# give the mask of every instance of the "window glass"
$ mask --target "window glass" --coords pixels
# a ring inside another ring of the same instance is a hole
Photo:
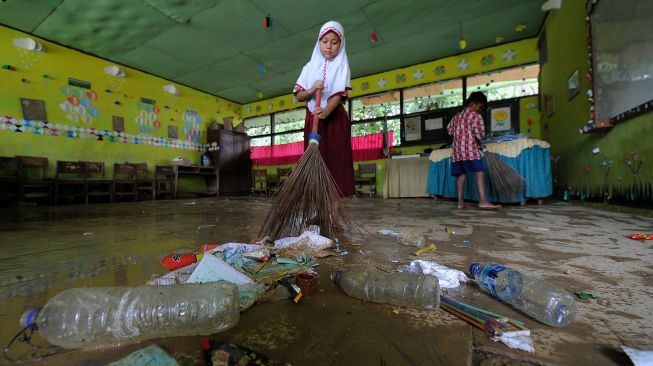
[[[275,133],[296,130],[302,130],[304,127],[306,115],[306,110],[304,107],[299,109],[277,113],[274,117],[275,122],[275,127],[274,129]]]
[[[246,133],[250,136],[258,136],[272,133],[271,132],[271,115],[264,115],[245,119],[244,124],[246,129]]]
[[[257,137],[251,138],[250,142],[250,146],[270,146],[271,142],[271,137],[269,136],[265,136],[263,137]]]
[[[361,136],[377,133],[383,132],[383,121],[373,121],[375,122],[360,123],[352,124],[351,128],[352,132],[352,137]],[[401,124],[399,119],[389,119],[387,122],[388,127],[388,131],[393,131],[393,141],[392,146],[396,146],[400,145],[401,139]]]
[[[463,98],[462,94],[463,88],[463,83],[462,79],[453,79],[409,88],[404,90],[404,114],[408,114],[458,106],[463,104]]]
[[[355,121],[378,118],[385,116],[394,116],[400,114],[400,91],[392,91],[389,92],[356,98],[352,100],[352,120]]]
[[[467,77],[467,94],[476,91],[480,91],[485,93],[489,101],[514,98],[538,94],[538,84],[539,64],[533,64],[535,65],[523,66]]]
[[[304,140],[304,135],[303,131],[301,132],[287,133],[275,135],[275,145],[278,145],[302,141]]]

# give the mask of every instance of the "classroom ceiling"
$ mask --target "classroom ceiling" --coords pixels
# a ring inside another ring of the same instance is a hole
[[[495,45],[497,36],[507,42],[536,36],[546,14],[539,9],[545,0],[329,0],[71,0],[1,0],[0,5],[0,23],[63,45],[131,67],[240,103],[256,101],[259,90],[265,98],[289,93],[303,66],[309,59],[320,27],[326,20],[338,20],[345,28],[347,50],[353,78],[458,54],[456,44],[461,35],[468,41],[466,51]],[[271,27],[264,28],[265,16],[271,17]],[[375,43],[370,38],[374,31],[379,39]]]

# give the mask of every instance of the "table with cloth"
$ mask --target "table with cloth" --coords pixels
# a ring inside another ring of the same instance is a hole
[[[509,202],[522,202],[530,198],[537,199],[543,198],[552,194],[552,181],[550,155],[550,144],[545,141],[527,138],[521,138],[510,141],[486,144],[488,150],[517,171],[525,180],[525,186],[524,191]],[[434,150],[429,157],[429,171],[426,191],[429,195],[457,198],[456,187],[456,177],[451,175],[452,155],[452,148]],[[469,200],[478,201],[475,174],[467,174],[465,185],[464,198]],[[486,174],[486,191],[491,202],[499,202],[498,198],[491,189],[489,174]]]

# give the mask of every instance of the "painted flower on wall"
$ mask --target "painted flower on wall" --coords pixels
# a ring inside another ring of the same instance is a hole
[[[445,66],[443,65],[438,65],[434,70],[435,75],[439,76],[444,74],[446,71]]]
[[[516,58],[517,54],[517,52],[511,49],[508,49],[502,53],[502,59],[507,62],[512,61]]]
[[[384,88],[386,86],[387,82],[384,78],[381,78],[377,80],[377,86],[380,88]]]
[[[405,82],[406,80],[406,76],[403,72],[402,74],[400,74],[395,77],[395,81],[400,84]]]
[[[159,112],[160,114],[160,109],[158,105],[138,102],[140,113],[136,116],[134,120],[137,125],[139,129],[139,133],[146,134],[155,134],[160,127],[161,127],[161,123],[158,118]]]
[[[270,111],[272,111],[273,107],[274,107],[272,103],[268,103],[267,105],[267,109]]]
[[[463,70],[467,70],[465,69],[469,68],[469,63],[467,60],[463,59],[464,60],[460,60],[457,64],[457,68],[462,71]]]
[[[294,107],[296,105],[298,101],[297,101],[296,97],[293,96],[292,100],[291,98],[291,103]]]
[[[285,107],[285,102],[284,100],[280,100],[279,103],[279,107],[281,108]]]
[[[247,114],[251,113],[251,105],[247,105],[246,108],[246,113],[249,113]]]
[[[364,90],[368,90],[369,88],[369,83],[367,82],[363,82],[361,85],[361,89]]]
[[[416,80],[421,80],[423,78],[424,74],[425,73],[421,70],[416,70],[413,74],[413,79]]]
[[[492,65],[494,62],[495,58],[493,54],[489,54],[484,56],[483,56],[481,60],[481,65],[486,66]]]
[[[95,118],[99,117],[100,113],[98,108],[93,105],[93,102],[97,101],[98,97],[97,93],[95,91],[69,86],[60,87],[60,92],[66,96],[65,100],[59,104],[60,109],[66,112],[66,118],[73,123],[83,123],[87,125],[91,125]]]

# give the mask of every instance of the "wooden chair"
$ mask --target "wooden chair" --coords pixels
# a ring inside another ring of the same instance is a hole
[[[0,157],[0,202],[15,202],[19,196],[19,162],[17,158],[13,157]]]
[[[113,185],[112,180],[105,179],[105,167],[103,162],[96,162],[84,161],[83,164],[85,169],[86,189],[85,202],[88,204],[90,197],[108,197],[109,202],[113,202]]]
[[[155,186],[154,179],[149,177],[148,172],[148,167],[146,163],[132,163],[128,164],[135,168],[135,177],[136,185],[137,199],[142,199],[148,193],[153,201],[155,198]]]
[[[85,166],[82,162],[76,161],[61,161],[57,160],[54,184],[54,198],[55,204],[60,204],[61,198],[74,199],[78,197],[86,199],[86,191]]]
[[[137,198],[136,168],[132,165],[125,163],[115,163],[113,171],[113,180],[112,184],[113,200],[123,197],[131,198],[134,202]]]
[[[161,166],[157,165],[155,168],[155,199],[159,199],[162,196],[169,196],[171,200],[174,196],[174,171],[172,166]]]
[[[271,194],[276,194],[279,190],[283,183],[287,180],[289,176],[292,172],[292,168],[277,168],[277,174],[276,178],[272,179],[270,182],[270,188]]]
[[[370,164],[359,164],[357,173],[355,177],[356,195],[359,196],[362,194],[362,190],[363,186],[367,185],[369,189],[369,198],[373,197],[376,193],[376,164],[372,163]]]
[[[266,169],[254,169],[253,174],[254,183],[253,186],[253,191],[254,195],[260,194],[269,195],[269,189],[268,178]]]
[[[47,179],[48,159],[44,157],[16,156],[19,162],[20,175],[19,196],[19,202],[26,202],[29,200],[45,200],[51,204],[53,200],[53,181]]]

